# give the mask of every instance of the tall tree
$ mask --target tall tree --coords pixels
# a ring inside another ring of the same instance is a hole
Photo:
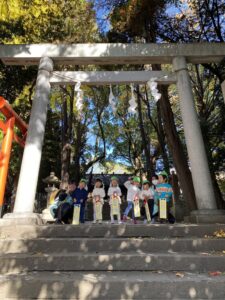
[[[197,111],[198,113],[209,162],[211,175],[215,192],[218,208],[223,208],[225,204],[216,179],[216,174],[219,170],[216,158],[220,156],[220,165],[223,164],[223,155],[216,156],[215,153],[223,153],[224,145],[224,133],[220,131],[224,124],[224,105],[221,91],[220,84],[225,78],[225,65],[223,60],[220,64],[205,64],[202,66],[195,66],[190,69],[192,77]],[[179,6],[179,10],[172,16],[165,16],[158,33],[161,38],[168,42],[225,42],[225,20],[224,16],[225,10],[225,3],[221,0],[183,0]],[[219,118],[215,120],[215,111]],[[219,79],[215,81],[215,75]],[[216,122],[211,122],[212,119]],[[215,142],[215,136],[217,137]]]
[[[138,121],[141,135],[142,139],[142,146],[144,151],[146,163],[146,170],[147,176],[148,178],[152,178],[153,174],[155,173],[154,171],[150,149],[150,128],[146,122],[144,122],[143,114],[142,99],[142,95],[141,95],[139,86],[138,85],[136,89],[137,97],[137,101]]]
[[[161,25],[158,20],[164,15],[168,4],[174,1],[130,1],[128,0],[121,3],[114,7],[113,11],[111,14],[112,30],[114,32],[114,38],[120,37],[122,32],[123,36],[126,36],[127,41],[133,41],[137,42],[144,41],[153,43],[158,41],[158,31]],[[173,112],[171,107],[167,88],[161,86],[160,90],[162,95],[160,102],[160,111],[163,121],[163,125],[170,151],[173,157],[174,164],[176,168],[185,200],[188,203],[191,210],[196,209],[196,202],[193,184],[191,174],[188,166],[188,162],[178,133],[176,127],[174,120]],[[161,65],[153,65],[152,70],[161,70]]]

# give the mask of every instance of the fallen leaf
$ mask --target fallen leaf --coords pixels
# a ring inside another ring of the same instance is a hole
[[[215,272],[209,272],[209,275],[212,276],[218,276],[222,275],[222,272],[218,271],[213,271]]]
[[[184,273],[177,272],[176,275],[177,277],[182,278],[184,277]]]
[[[225,238],[225,232],[222,228],[221,230],[219,230],[215,232],[214,233],[213,235],[218,238]]]

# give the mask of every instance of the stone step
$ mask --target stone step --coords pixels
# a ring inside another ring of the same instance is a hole
[[[102,252],[122,253],[137,252],[144,252],[148,253],[153,252],[157,253],[166,252],[211,252],[216,251],[220,252],[225,251],[225,239],[207,238],[166,238],[162,239],[158,238],[125,238],[67,238],[66,239],[60,238],[54,238],[22,239],[4,239],[0,240],[0,254],[9,253],[70,253],[81,252],[85,253]]]
[[[147,225],[143,224],[138,225],[128,224],[113,225],[104,223],[102,225],[98,224],[94,225],[89,223],[82,225],[52,225],[34,226],[30,225],[28,226],[24,225],[16,226],[2,226],[0,221],[0,239],[11,238],[24,238],[29,239],[41,237],[44,238],[61,238],[84,237],[147,237],[158,238],[193,237],[198,237],[213,236],[214,232],[220,230],[225,230],[225,224],[209,224],[203,225],[181,224],[170,225],[166,224],[151,224]]]
[[[154,299],[167,300],[183,300],[198,299],[225,300],[225,276],[218,276],[214,277],[207,274],[186,273],[177,274],[174,272],[165,273],[141,272],[130,272],[132,273],[122,272],[94,272],[90,273],[84,272],[34,272],[17,275],[0,276],[0,299],[8,300],[11,299],[37,299],[42,300],[50,299],[91,300],[95,299],[102,300],[113,300],[117,299],[132,300]]]
[[[30,271],[111,271],[155,271],[159,270],[166,271],[188,271],[201,273],[218,270],[217,271],[225,272],[225,255],[222,253],[213,254],[203,253],[139,253],[100,253],[90,253],[86,254],[82,253],[77,253],[45,254],[41,253],[31,254],[6,254],[0,256],[0,274],[25,272]]]

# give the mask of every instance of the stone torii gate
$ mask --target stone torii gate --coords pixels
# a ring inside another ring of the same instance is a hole
[[[35,196],[40,165],[47,113],[51,84],[74,84],[79,81],[84,84],[93,84],[98,85],[102,84],[145,83],[152,78],[157,78],[159,84],[168,84],[176,83],[180,100],[180,106],[189,158],[191,165],[191,170],[197,202],[198,210],[192,213],[193,220],[199,222],[225,222],[225,215],[223,210],[217,210],[216,202],[211,179],[203,140],[194,101],[187,63],[195,64],[216,62],[221,62],[225,55],[225,43],[197,43],[195,44],[82,44],[60,45],[45,44],[31,45],[0,45],[0,59],[7,65],[39,65],[35,94],[32,107],[26,143],[23,156],[15,204],[14,212],[5,216],[5,218],[15,223],[39,223],[38,216],[33,213]],[[150,64],[172,64],[174,72],[170,73],[154,71],[130,72],[63,72],[53,71],[53,64],[58,65],[85,65]],[[222,84],[223,94],[225,99],[225,80]]]

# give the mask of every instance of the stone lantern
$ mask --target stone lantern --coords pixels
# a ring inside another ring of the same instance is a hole
[[[49,210],[49,206],[53,203],[55,199],[55,195],[56,195],[59,189],[58,188],[60,181],[57,176],[56,177],[54,172],[50,172],[50,175],[44,179],[42,181],[47,184],[47,188],[46,186],[45,190],[47,194],[47,207],[42,212],[42,218],[44,222],[49,222],[53,221],[53,217],[51,215]]]

